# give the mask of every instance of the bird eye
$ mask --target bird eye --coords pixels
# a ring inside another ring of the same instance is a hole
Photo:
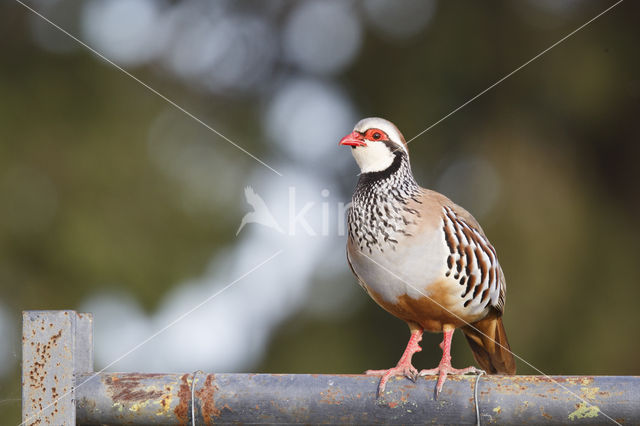
[[[382,130],[375,128],[371,128],[366,131],[365,136],[366,139],[371,140],[377,141],[384,140],[388,139],[387,135]]]

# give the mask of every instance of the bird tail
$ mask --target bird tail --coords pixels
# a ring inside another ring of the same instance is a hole
[[[516,366],[514,358],[511,352],[504,327],[500,316],[496,315],[490,315],[481,320],[470,325],[461,328],[472,350],[474,358],[481,368],[489,374],[499,374],[514,375],[516,371]]]

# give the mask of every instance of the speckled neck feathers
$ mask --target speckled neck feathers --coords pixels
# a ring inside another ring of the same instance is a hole
[[[399,237],[411,235],[407,230],[408,226],[416,221],[421,213],[407,205],[412,200],[420,204],[418,197],[421,190],[413,177],[407,155],[403,152],[397,151],[393,162],[386,170],[361,174],[359,181],[352,199],[352,205],[348,213],[349,231],[349,236],[356,247],[371,254],[376,247],[381,251],[390,248],[395,250]]]

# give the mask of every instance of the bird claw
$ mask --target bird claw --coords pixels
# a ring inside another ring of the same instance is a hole
[[[391,368],[387,370],[369,370],[365,371],[365,375],[370,375],[381,376],[379,384],[377,393],[378,397],[382,395],[386,387],[386,384],[391,377],[396,376],[402,376],[406,377],[415,383],[419,375],[417,369],[410,364],[406,365],[399,364],[395,367]]]
[[[486,374],[486,372],[473,366],[461,369],[456,369],[452,367],[450,363],[441,362],[441,363],[438,367],[431,369],[427,369],[421,370],[418,374],[418,376],[436,375],[438,376],[435,392],[435,399],[437,400],[439,395],[442,390],[448,374],[456,375],[473,374]]]
[[[463,369],[456,369],[450,366],[446,367],[447,372],[455,375],[474,374],[486,374],[486,371],[473,366],[468,367]],[[439,375],[441,366],[431,369],[427,369],[421,370],[418,374],[419,377],[423,376],[432,375]]]

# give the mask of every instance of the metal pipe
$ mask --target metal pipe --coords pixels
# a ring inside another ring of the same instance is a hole
[[[194,374],[164,374],[97,373],[76,375],[77,424],[93,425],[102,424],[191,424],[191,411],[195,412],[196,424],[231,423],[397,423],[476,423],[473,393],[476,376],[449,377],[438,400],[434,400],[435,377],[422,377],[416,383],[404,378],[391,379],[383,396],[376,398],[377,378],[361,375],[195,374],[195,382],[192,387]],[[517,424],[529,423],[538,424],[602,424],[610,421],[606,415],[620,423],[640,424],[640,377],[618,376],[482,376],[479,380],[478,399],[482,423]],[[192,408],[192,393],[195,404]]]

